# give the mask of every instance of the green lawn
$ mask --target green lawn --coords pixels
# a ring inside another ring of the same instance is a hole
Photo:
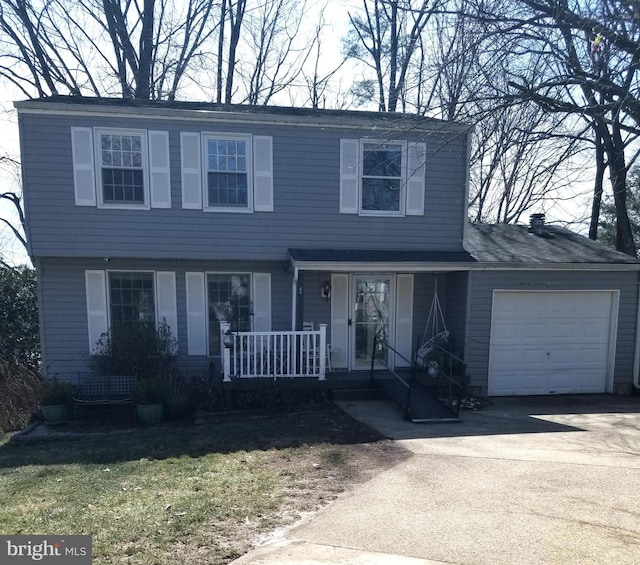
[[[2,534],[93,534],[94,563],[225,563],[247,551],[258,536],[298,518],[301,512],[317,509],[350,485],[361,482],[405,456],[405,452],[334,408],[303,414],[194,426],[168,426],[113,433],[90,439],[78,439],[23,445],[6,444],[7,436],[0,440],[0,528]]]

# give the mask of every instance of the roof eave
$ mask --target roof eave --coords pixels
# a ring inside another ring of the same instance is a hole
[[[141,116],[157,119],[173,119],[196,120],[200,122],[212,122],[233,121],[239,123],[247,123],[299,125],[359,129],[374,128],[395,131],[421,131],[451,133],[465,133],[471,130],[472,125],[449,122],[409,115],[386,115],[382,113],[378,116],[363,112],[362,116],[334,113],[327,115],[296,115],[277,112],[271,113],[267,110],[259,112],[243,111],[235,111],[231,109],[199,109],[167,107],[119,106],[97,103],[92,105],[69,102],[47,102],[27,100],[14,102],[14,106],[19,114],[86,115],[96,115],[108,117],[129,116]]]

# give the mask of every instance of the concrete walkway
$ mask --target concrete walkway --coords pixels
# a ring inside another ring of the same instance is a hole
[[[383,563],[412,564],[437,563],[492,564],[640,564],[640,399],[612,397],[603,395],[518,399],[500,399],[482,412],[462,412],[463,424],[418,425],[404,422],[395,406],[382,402],[350,402],[340,404],[349,414],[395,439],[414,454],[410,459],[384,472],[338,500],[307,521],[287,531],[283,537],[236,560],[235,565],[316,564],[341,563],[378,565]]]

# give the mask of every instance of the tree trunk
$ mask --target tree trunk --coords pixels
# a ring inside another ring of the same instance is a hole
[[[139,60],[136,79],[135,98],[140,99],[148,100],[152,98],[151,91],[151,73],[153,62],[153,36],[155,0],[144,0],[144,7],[142,17],[142,28],[139,41]]]
[[[624,152],[625,146],[622,137],[619,122],[615,122],[612,127],[611,137],[615,154],[608,154],[609,168],[614,197],[614,202],[616,213],[616,249],[632,257],[636,257],[636,249],[626,204],[627,198],[627,182],[626,184],[627,171]]]
[[[590,221],[589,238],[593,240],[597,240],[600,213],[603,190],[604,175],[606,168],[604,147],[601,136],[596,131],[595,142],[596,171]]]
[[[223,59],[225,22],[226,18],[226,4],[227,0],[222,0],[220,10],[218,45],[217,78],[216,76],[217,83],[216,85],[217,89],[216,100],[218,104],[222,103],[223,79],[222,80],[223,68]]]

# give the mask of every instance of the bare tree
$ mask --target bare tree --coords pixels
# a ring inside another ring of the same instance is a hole
[[[395,112],[406,94],[408,73],[419,45],[421,36],[432,16],[440,6],[440,0],[420,0],[416,2],[409,0],[362,0],[362,9],[358,12],[348,13],[352,29],[345,41],[347,55],[361,61],[374,72],[375,80],[366,78],[354,85],[357,92],[362,100],[377,98],[378,110],[383,111]]]
[[[210,17],[214,6],[213,0],[188,0],[180,11],[168,0],[0,0],[0,76],[15,85],[27,96],[44,97],[59,94],[106,96],[117,94],[125,98],[156,99],[174,99],[189,67],[208,59],[204,46],[217,28]]]
[[[26,236],[26,221],[24,211],[22,204],[22,196],[19,190],[8,188],[0,190],[0,202],[6,202],[17,218],[17,223],[8,216],[4,217],[0,216],[0,226],[8,229],[12,236],[23,248],[26,253],[30,255],[30,250]],[[0,157],[0,167],[7,176],[15,179],[14,185],[19,186],[19,172],[20,164],[14,159],[5,154]]]
[[[637,74],[640,57],[640,4],[618,0],[521,0],[517,3],[494,3],[490,11],[476,13],[492,30],[494,34],[509,37],[520,64],[511,71],[509,83],[511,99],[532,101],[548,112],[589,117],[592,129],[598,169],[595,182],[590,234],[595,238],[600,206],[603,167],[607,166],[616,211],[617,229],[617,249],[635,257],[635,246],[626,206],[626,178],[628,166],[626,151],[640,132],[640,85]]]

